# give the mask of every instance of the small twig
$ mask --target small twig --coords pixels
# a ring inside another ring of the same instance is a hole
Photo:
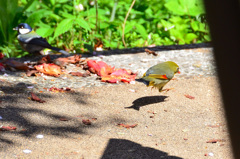
[[[126,44],[124,38],[124,33],[126,22],[131,10],[132,9],[134,4],[136,0],[133,0],[131,5],[128,11],[124,20],[123,26],[122,37],[122,41],[123,43],[125,48],[126,48]]]
[[[96,31],[98,35],[98,7],[97,0],[95,0],[95,4],[96,12]]]

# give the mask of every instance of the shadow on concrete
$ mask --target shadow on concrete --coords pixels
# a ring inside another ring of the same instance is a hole
[[[169,96],[145,96],[147,97],[142,97],[137,99],[133,101],[133,105],[128,107],[124,107],[127,109],[134,109],[139,111],[141,109],[139,108],[145,106],[156,103],[164,102],[164,100]]]
[[[171,156],[168,155],[168,153],[152,148],[148,147],[143,147],[143,146],[139,144],[128,140],[122,139],[110,139],[101,158],[102,159],[145,159],[182,159],[181,157]]]

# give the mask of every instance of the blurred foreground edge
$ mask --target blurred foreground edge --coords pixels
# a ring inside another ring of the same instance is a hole
[[[239,0],[224,1],[214,0],[204,0],[207,13],[208,22],[210,27],[210,32],[212,37],[214,50],[214,54],[216,62],[223,100],[228,126],[229,129],[233,152],[236,159],[240,159],[240,92],[240,54],[240,4]]]

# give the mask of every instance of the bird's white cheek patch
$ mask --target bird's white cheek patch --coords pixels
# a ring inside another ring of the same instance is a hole
[[[30,30],[25,28],[20,28],[19,31],[20,34],[26,34],[30,32]]]

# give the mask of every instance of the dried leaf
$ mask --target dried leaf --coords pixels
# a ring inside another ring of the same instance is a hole
[[[58,58],[54,60],[54,63],[62,67],[65,66],[67,66],[65,65],[72,63],[70,64],[75,64],[81,61],[85,61],[86,60],[81,60],[81,55],[73,55],[75,56],[71,56],[64,58]]]
[[[99,39],[96,38],[97,41],[95,45],[94,46],[94,50],[97,51],[103,51],[103,42]]]
[[[62,117],[58,119],[61,121],[68,121],[69,119]]]
[[[187,98],[191,99],[195,99],[196,98],[190,95],[186,94],[184,96]]]
[[[79,72],[72,72],[68,73],[74,76],[77,76],[82,77],[83,75],[83,73]]]
[[[43,58],[39,60],[38,63],[39,64],[48,63],[52,63],[52,61],[49,55],[43,57],[41,57]]]
[[[46,63],[43,64],[34,66],[38,71],[47,75],[53,76],[56,77],[60,76],[61,72],[62,73],[61,69],[58,65],[52,64],[44,64]]]
[[[5,131],[16,130],[17,128],[16,127],[8,126],[1,126],[0,129],[0,131]]]
[[[221,126],[219,125],[207,125],[207,126],[213,128],[217,128]]]
[[[158,54],[154,51],[148,50],[150,49],[145,49],[145,51],[149,54],[153,54],[151,55],[157,56]]]
[[[121,127],[127,128],[127,129],[136,127],[138,124],[128,125],[129,124],[125,124],[119,123],[121,124],[116,124]]]
[[[57,93],[61,92],[59,93],[70,92],[71,90],[71,88],[60,88],[52,87],[48,89],[50,90],[49,91]]]
[[[211,143],[224,142],[226,140],[220,139],[212,139],[210,140],[209,140],[205,143]]]
[[[27,70],[30,68],[25,64],[11,59],[7,59],[4,63],[5,63],[6,67],[11,68],[13,68],[19,70]]]
[[[82,123],[86,125],[91,125],[91,121],[88,119],[84,120],[86,119],[82,119]]]
[[[36,101],[40,103],[44,103],[46,101],[42,100],[33,93],[31,91],[31,100]]]

